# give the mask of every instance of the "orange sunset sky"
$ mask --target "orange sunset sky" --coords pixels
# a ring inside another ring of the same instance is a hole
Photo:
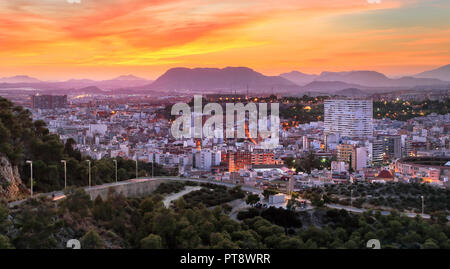
[[[246,66],[268,75],[273,75],[294,70],[310,73],[317,73],[322,71],[375,70],[393,76],[416,73],[450,63],[450,0],[380,0],[377,4],[370,0],[157,0],[0,0],[0,77],[24,74],[43,79],[58,80],[70,78],[82,78],[105,79],[124,74],[132,74],[151,79],[156,78],[170,67],[211,67]]]

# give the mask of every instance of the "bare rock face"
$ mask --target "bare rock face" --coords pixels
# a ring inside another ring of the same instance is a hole
[[[28,192],[27,188],[23,183],[20,177],[17,166],[12,166],[8,159],[4,156],[0,154],[0,199],[5,199],[8,201],[20,199],[24,198]]]

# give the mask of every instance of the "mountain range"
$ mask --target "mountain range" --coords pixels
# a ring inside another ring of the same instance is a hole
[[[108,91],[120,88],[139,87],[152,83],[153,81],[131,75],[124,75],[108,80],[75,79],[71,79],[66,81],[43,81],[27,76],[19,76],[3,78],[0,78],[0,88],[33,88],[44,91],[51,90],[82,89],[82,88],[95,87],[102,90]]]
[[[294,83],[279,76],[266,76],[251,69],[246,67],[227,67],[222,69],[214,68],[196,68],[192,69],[186,68],[171,68],[146,88],[153,90],[177,90],[200,91],[218,91],[241,90],[249,88],[264,91],[283,88],[294,88],[299,86]]]
[[[368,93],[410,89],[429,88],[450,89],[450,64],[436,69],[427,71],[416,75],[397,78],[390,78],[380,72],[360,70],[344,72],[333,72],[325,71],[319,74],[306,74],[298,71],[294,71],[276,76],[267,76],[246,67],[206,68],[189,68],[179,67],[170,69],[154,81],[149,80],[130,75],[120,76],[114,79],[97,81],[88,79],[74,79],[58,82],[41,81],[35,78],[24,76],[19,76],[4,78],[0,78],[0,89],[31,88],[46,92],[63,92],[68,90],[75,93],[81,91],[88,92],[91,88],[96,95],[102,91],[118,93],[151,93],[158,92],[162,93],[191,92],[205,93],[210,92],[220,93],[238,91],[242,93],[248,89],[252,93],[266,93],[299,94],[306,92],[312,92],[335,93],[342,90],[351,89],[343,92],[361,95],[356,89]]]
[[[18,75],[16,76],[10,77],[6,77],[0,78],[0,83],[36,83],[43,82],[37,79],[24,75]]]
[[[415,76],[415,77],[420,78],[431,78],[438,79],[446,81],[450,81],[450,64],[438,68],[420,73],[416,75]]]

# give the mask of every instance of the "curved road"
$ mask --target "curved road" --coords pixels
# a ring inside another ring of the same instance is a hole
[[[133,184],[140,182],[152,180],[156,179],[160,179],[170,181],[189,181],[203,183],[209,183],[229,187],[233,187],[237,186],[237,184],[221,182],[212,180],[193,178],[168,177],[156,177],[150,178],[144,177],[146,178],[138,178],[122,181],[112,183],[108,183],[101,185],[97,185],[90,187],[84,187],[84,191],[88,191],[92,189],[107,188],[120,185]],[[47,197],[51,198],[55,201],[66,198],[62,189],[61,191],[56,191],[48,193],[44,193],[36,194],[35,197],[47,196]],[[261,194],[263,190],[253,187],[244,185],[240,185],[242,190],[256,194]],[[8,206],[11,207],[17,206],[28,200],[29,198],[8,203]]]
[[[89,191],[90,189],[103,188],[108,188],[112,186],[127,184],[133,184],[137,182],[147,181],[148,180],[161,179],[171,181],[189,181],[203,183],[208,183],[225,186],[231,188],[239,185],[238,184],[222,182],[213,180],[194,178],[167,177],[156,177],[150,178],[144,177],[142,178],[138,178],[122,181],[89,187],[84,187],[85,191]],[[352,212],[359,213],[366,211],[367,210],[363,209],[352,207],[335,204],[326,204],[326,206],[330,208],[341,209]],[[54,201],[66,198],[63,191],[56,191],[49,193],[39,194],[36,196],[43,196],[52,197]],[[250,186],[240,185],[242,190],[256,194],[262,194],[263,190]],[[403,213],[406,216],[413,218],[417,215],[421,215],[421,217],[428,220],[431,216],[427,214]],[[7,206],[12,207],[19,205],[24,202],[28,200],[28,199],[18,201],[10,202]],[[450,221],[450,215],[446,218]],[[387,212],[381,212],[385,214]]]

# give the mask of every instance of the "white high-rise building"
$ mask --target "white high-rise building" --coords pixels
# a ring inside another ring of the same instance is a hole
[[[373,101],[365,99],[334,99],[332,100],[325,100],[324,107],[324,121],[325,135],[333,133],[338,134],[342,137],[359,137],[361,138],[373,136]]]
[[[194,161],[195,168],[208,171],[211,170],[211,167],[220,165],[221,157],[221,152],[207,149],[205,150],[194,150],[193,157],[194,155],[195,163]]]

